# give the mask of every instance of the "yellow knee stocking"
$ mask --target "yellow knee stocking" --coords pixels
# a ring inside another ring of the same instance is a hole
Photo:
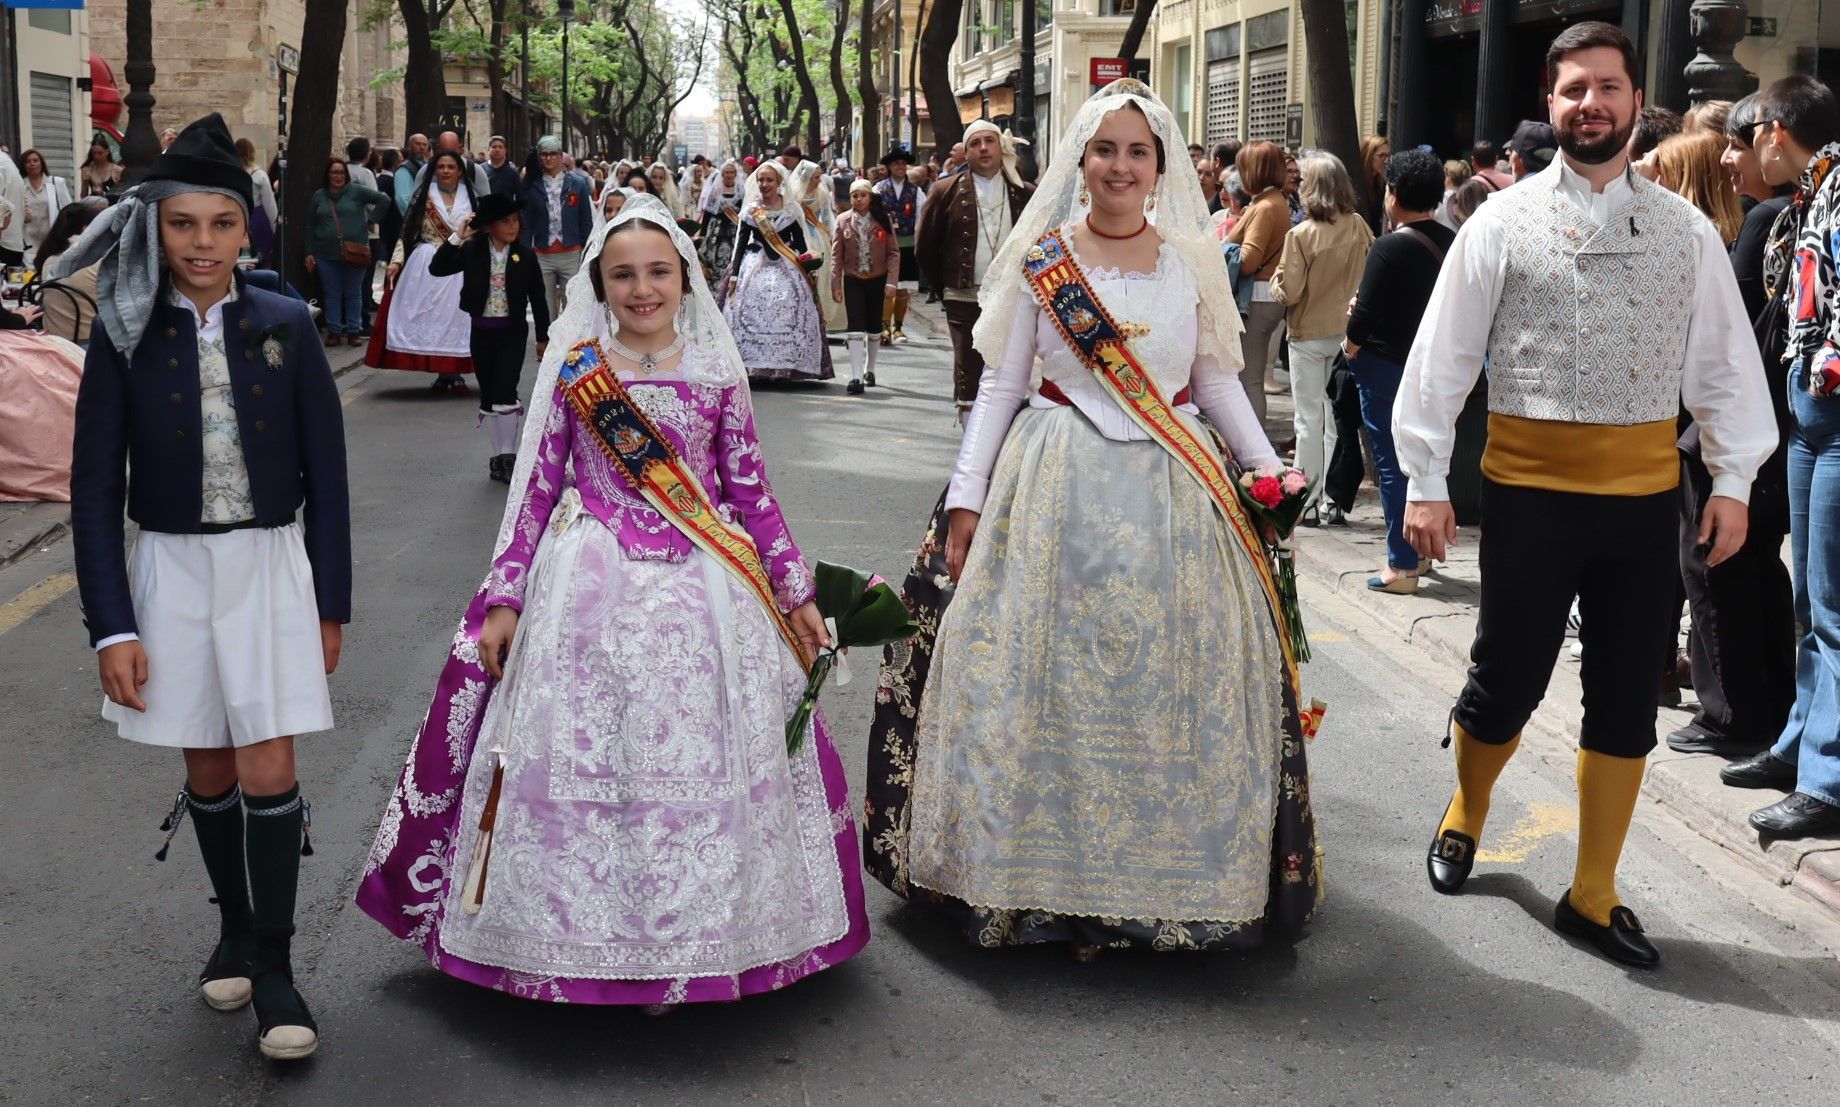
[[[889,294],[884,297],[882,320],[882,328],[885,333],[889,330],[895,317],[895,311],[897,300],[897,294]]]
[[[908,310],[911,293],[905,289],[896,293],[894,309],[894,325],[898,329],[903,326]]]
[[[1615,890],[1614,878],[1638,796],[1647,759],[1617,757],[1580,749],[1577,761],[1579,812],[1578,852],[1570,899],[1573,908],[1597,925],[1609,925],[1611,909],[1622,904]]]
[[[1492,789],[1501,772],[1518,747],[1520,735],[1500,745],[1482,742],[1452,721],[1455,740],[1458,787],[1438,831],[1454,830],[1478,842],[1489,811]]]

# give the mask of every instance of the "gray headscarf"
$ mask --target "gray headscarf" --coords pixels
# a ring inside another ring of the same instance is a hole
[[[58,258],[49,275],[55,280],[100,261],[97,279],[97,311],[110,339],[125,357],[130,357],[138,346],[156,303],[164,260],[157,214],[159,202],[175,195],[204,191],[236,199],[248,219],[246,198],[229,189],[170,180],[152,180],[128,190],[117,203],[96,218],[77,241]]]

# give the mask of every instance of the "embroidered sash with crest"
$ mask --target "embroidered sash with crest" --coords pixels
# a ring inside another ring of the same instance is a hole
[[[597,341],[589,340],[572,349],[558,373],[564,397],[606,456],[661,514],[696,545],[713,556],[758,599],[795,657],[801,657],[799,639],[776,601],[769,575],[752,538],[722,519],[697,478],[664,435],[636,405],[608,363]]]
[[[1129,335],[1111,318],[1057,229],[1043,236],[1025,255],[1024,273],[1046,314],[1071,349],[1127,413],[1155,441],[1161,445],[1203,486],[1258,570],[1284,656],[1287,679],[1294,694],[1299,688],[1297,663],[1272,572],[1260,535],[1246,516],[1225,467],[1182,422],[1130,348]]]

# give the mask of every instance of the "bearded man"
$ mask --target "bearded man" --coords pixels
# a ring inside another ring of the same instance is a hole
[[[1401,467],[1410,480],[1405,535],[1422,556],[1441,560],[1457,529],[1446,486],[1456,419],[1487,357],[1490,367],[1488,443],[1482,461],[1480,611],[1469,676],[1451,717],[1458,786],[1436,831],[1426,866],[1436,892],[1458,893],[1471,871],[1494,784],[1546,689],[1575,597],[1580,610],[1584,717],[1577,760],[1579,823],[1575,878],[1556,906],[1556,927],[1622,964],[1652,968],[1661,957],[1616,891],[1614,878],[1655,734],[1658,660],[1672,646],[1678,569],[1676,416],[1682,405],[1698,420],[1713,490],[1697,536],[1712,566],[1727,560],[1745,542],[1751,481],[1777,442],[1758,352],[1725,250],[1713,225],[1684,199],[1630,172],[1626,146],[1642,105],[1640,63],[1628,36],[1611,24],[1585,21],[1560,32],[1547,53],[1550,119],[1561,155],[1547,168],[1496,194],[1464,225],[1449,252],[1408,360],[1396,404],[1393,428]]]
[[[924,204],[914,253],[931,289],[940,290],[954,354],[954,400],[961,423],[973,405],[983,369],[983,358],[972,346],[972,332],[980,314],[978,294],[991,262],[1034,188],[1020,179],[1013,141],[988,120],[977,120],[965,129],[963,145],[969,171],[945,177],[932,187]]]

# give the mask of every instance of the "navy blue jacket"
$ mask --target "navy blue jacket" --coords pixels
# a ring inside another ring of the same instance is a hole
[[[561,238],[562,246],[582,248],[593,234],[592,191],[590,178],[578,170],[564,172],[561,212],[562,219]],[[550,235],[547,194],[542,175],[538,174],[523,185],[522,241],[525,245],[540,249],[550,246]]]
[[[139,347],[130,361],[119,352],[100,317],[93,330],[77,401],[71,475],[71,519],[78,586],[91,641],[138,631],[125,559],[123,509],[145,531],[200,534],[203,505],[202,415],[195,318],[190,310],[169,304],[164,284]],[[223,306],[224,336],[239,430],[257,520],[283,519],[304,506],[304,536],[321,620],[350,621],[351,570],[348,489],[341,402],[315,326],[304,302],[248,286],[238,273],[238,299]],[[279,366],[269,364],[261,347],[272,336],[282,348]]]

